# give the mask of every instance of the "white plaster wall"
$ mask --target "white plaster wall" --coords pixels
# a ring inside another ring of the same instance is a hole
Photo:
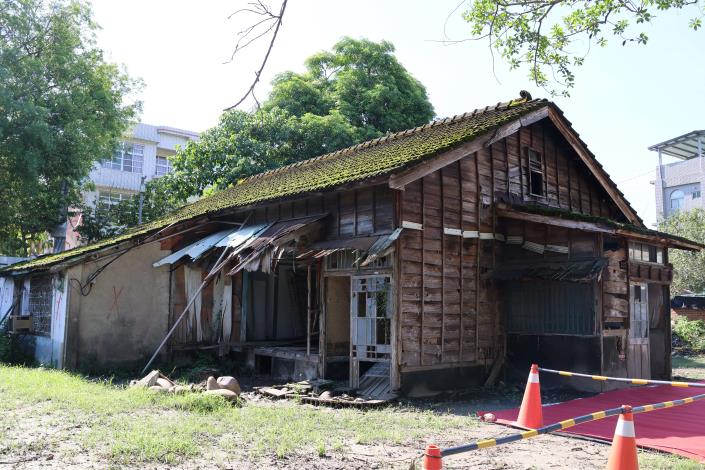
[[[2,319],[11,307],[14,300],[14,282],[13,278],[9,277],[0,277],[0,320]]]
[[[705,157],[702,162],[697,157],[693,159],[675,162],[663,166],[664,184],[662,188],[658,166],[656,170],[655,189],[657,217],[660,219],[671,215],[670,206],[670,194],[677,189],[682,189],[686,194],[684,205],[684,210],[689,210],[695,208],[704,208],[705,204],[703,196],[693,199],[691,196],[692,189],[691,185],[700,185],[701,192],[705,184]]]

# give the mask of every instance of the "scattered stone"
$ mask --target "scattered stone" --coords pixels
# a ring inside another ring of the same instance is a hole
[[[242,392],[238,382],[234,377],[230,376],[222,376],[217,379],[217,383],[221,389],[226,389],[232,391],[238,395]]]
[[[238,395],[230,390],[224,389],[210,389],[212,390],[207,390],[202,393],[209,395],[218,395],[223,397],[230,401],[233,401],[237,399]]]
[[[168,392],[168,389],[162,387],[158,385],[155,385],[148,387],[148,389],[149,390],[156,392]]]
[[[324,399],[332,399],[333,397],[331,392],[329,391],[325,391],[319,395],[319,398]]]
[[[220,387],[216,380],[213,376],[209,376],[206,382],[206,390],[209,391],[218,390],[221,388]]]

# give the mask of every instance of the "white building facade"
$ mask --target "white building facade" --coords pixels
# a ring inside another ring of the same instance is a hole
[[[658,152],[659,158],[659,165],[656,170],[655,191],[657,219],[662,220],[669,217],[678,211],[686,211],[696,208],[705,208],[705,200],[702,195],[702,191],[705,186],[705,130],[698,130],[649,147],[649,150]],[[663,160],[664,156],[678,158],[676,162],[664,164]]]
[[[112,158],[97,165],[90,175],[90,179],[95,185],[95,191],[91,191],[84,194],[85,203],[92,204],[98,199],[105,203],[111,204],[139,193],[143,184],[152,179],[166,174],[171,171],[170,157],[175,154],[178,147],[184,147],[189,141],[198,139],[198,133],[170,127],[139,123],[134,126],[115,152]]]

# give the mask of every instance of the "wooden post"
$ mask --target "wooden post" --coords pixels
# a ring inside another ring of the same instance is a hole
[[[311,311],[312,307],[311,288],[311,263],[309,262],[307,266],[307,338],[306,351],[307,357],[310,357],[311,343]]]

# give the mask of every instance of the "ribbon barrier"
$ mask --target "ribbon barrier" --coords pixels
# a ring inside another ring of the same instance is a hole
[[[441,451],[441,457],[453,455],[460,453],[496,446],[534,437],[540,435],[562,430],[581,424],[602,419],[620,414],[625,412],[625,406],[599,411],[562,421],[535,429],[499,438],[482,440],[469,444],[443,449]],[[668,408],[685,405],[696,401],[705,399],[705,393],[685,398],[653,404],[639,406],[630,408],[633,414],[643,413]]]
[[[563,430],[581,424],[617,415],[628,415],[630,420],[632,415],[685,405],[700,400],[705,400],[705,393],[685,398],[633,407],[627,405],[595,412],[510,435],[493,439],[486,439],[463,445],[442,449],[434,445],[429,445],[424,454],[424,469],[432,470],[442,469],[442,458],[466,452],[493,447],[535,437],[541,435]],[[563,376],[572,376],[589,378],[594,380],[603,381],[611,380],[639,385],[647,385],[651,384],[668,385],[675,387],[694,387],[705,388],[705,384],[669,381],[610,377],[539,368],[535,365],[531,365],[533,374],[536,370],[549,373],[553,373]],[[530,374],[527,387],[532,386]]]
[[[542,368],[538,368],[539,371],[543,372],[556,374],[568,377],[580,377],[587,378],[598,381],[615,381],[639,385],[669,385],[674,387],[695,388],[705,388],[705,383],[694,383],[674,381],[653,380],[647,379],[626,378],[612,377],[564,371]]]

